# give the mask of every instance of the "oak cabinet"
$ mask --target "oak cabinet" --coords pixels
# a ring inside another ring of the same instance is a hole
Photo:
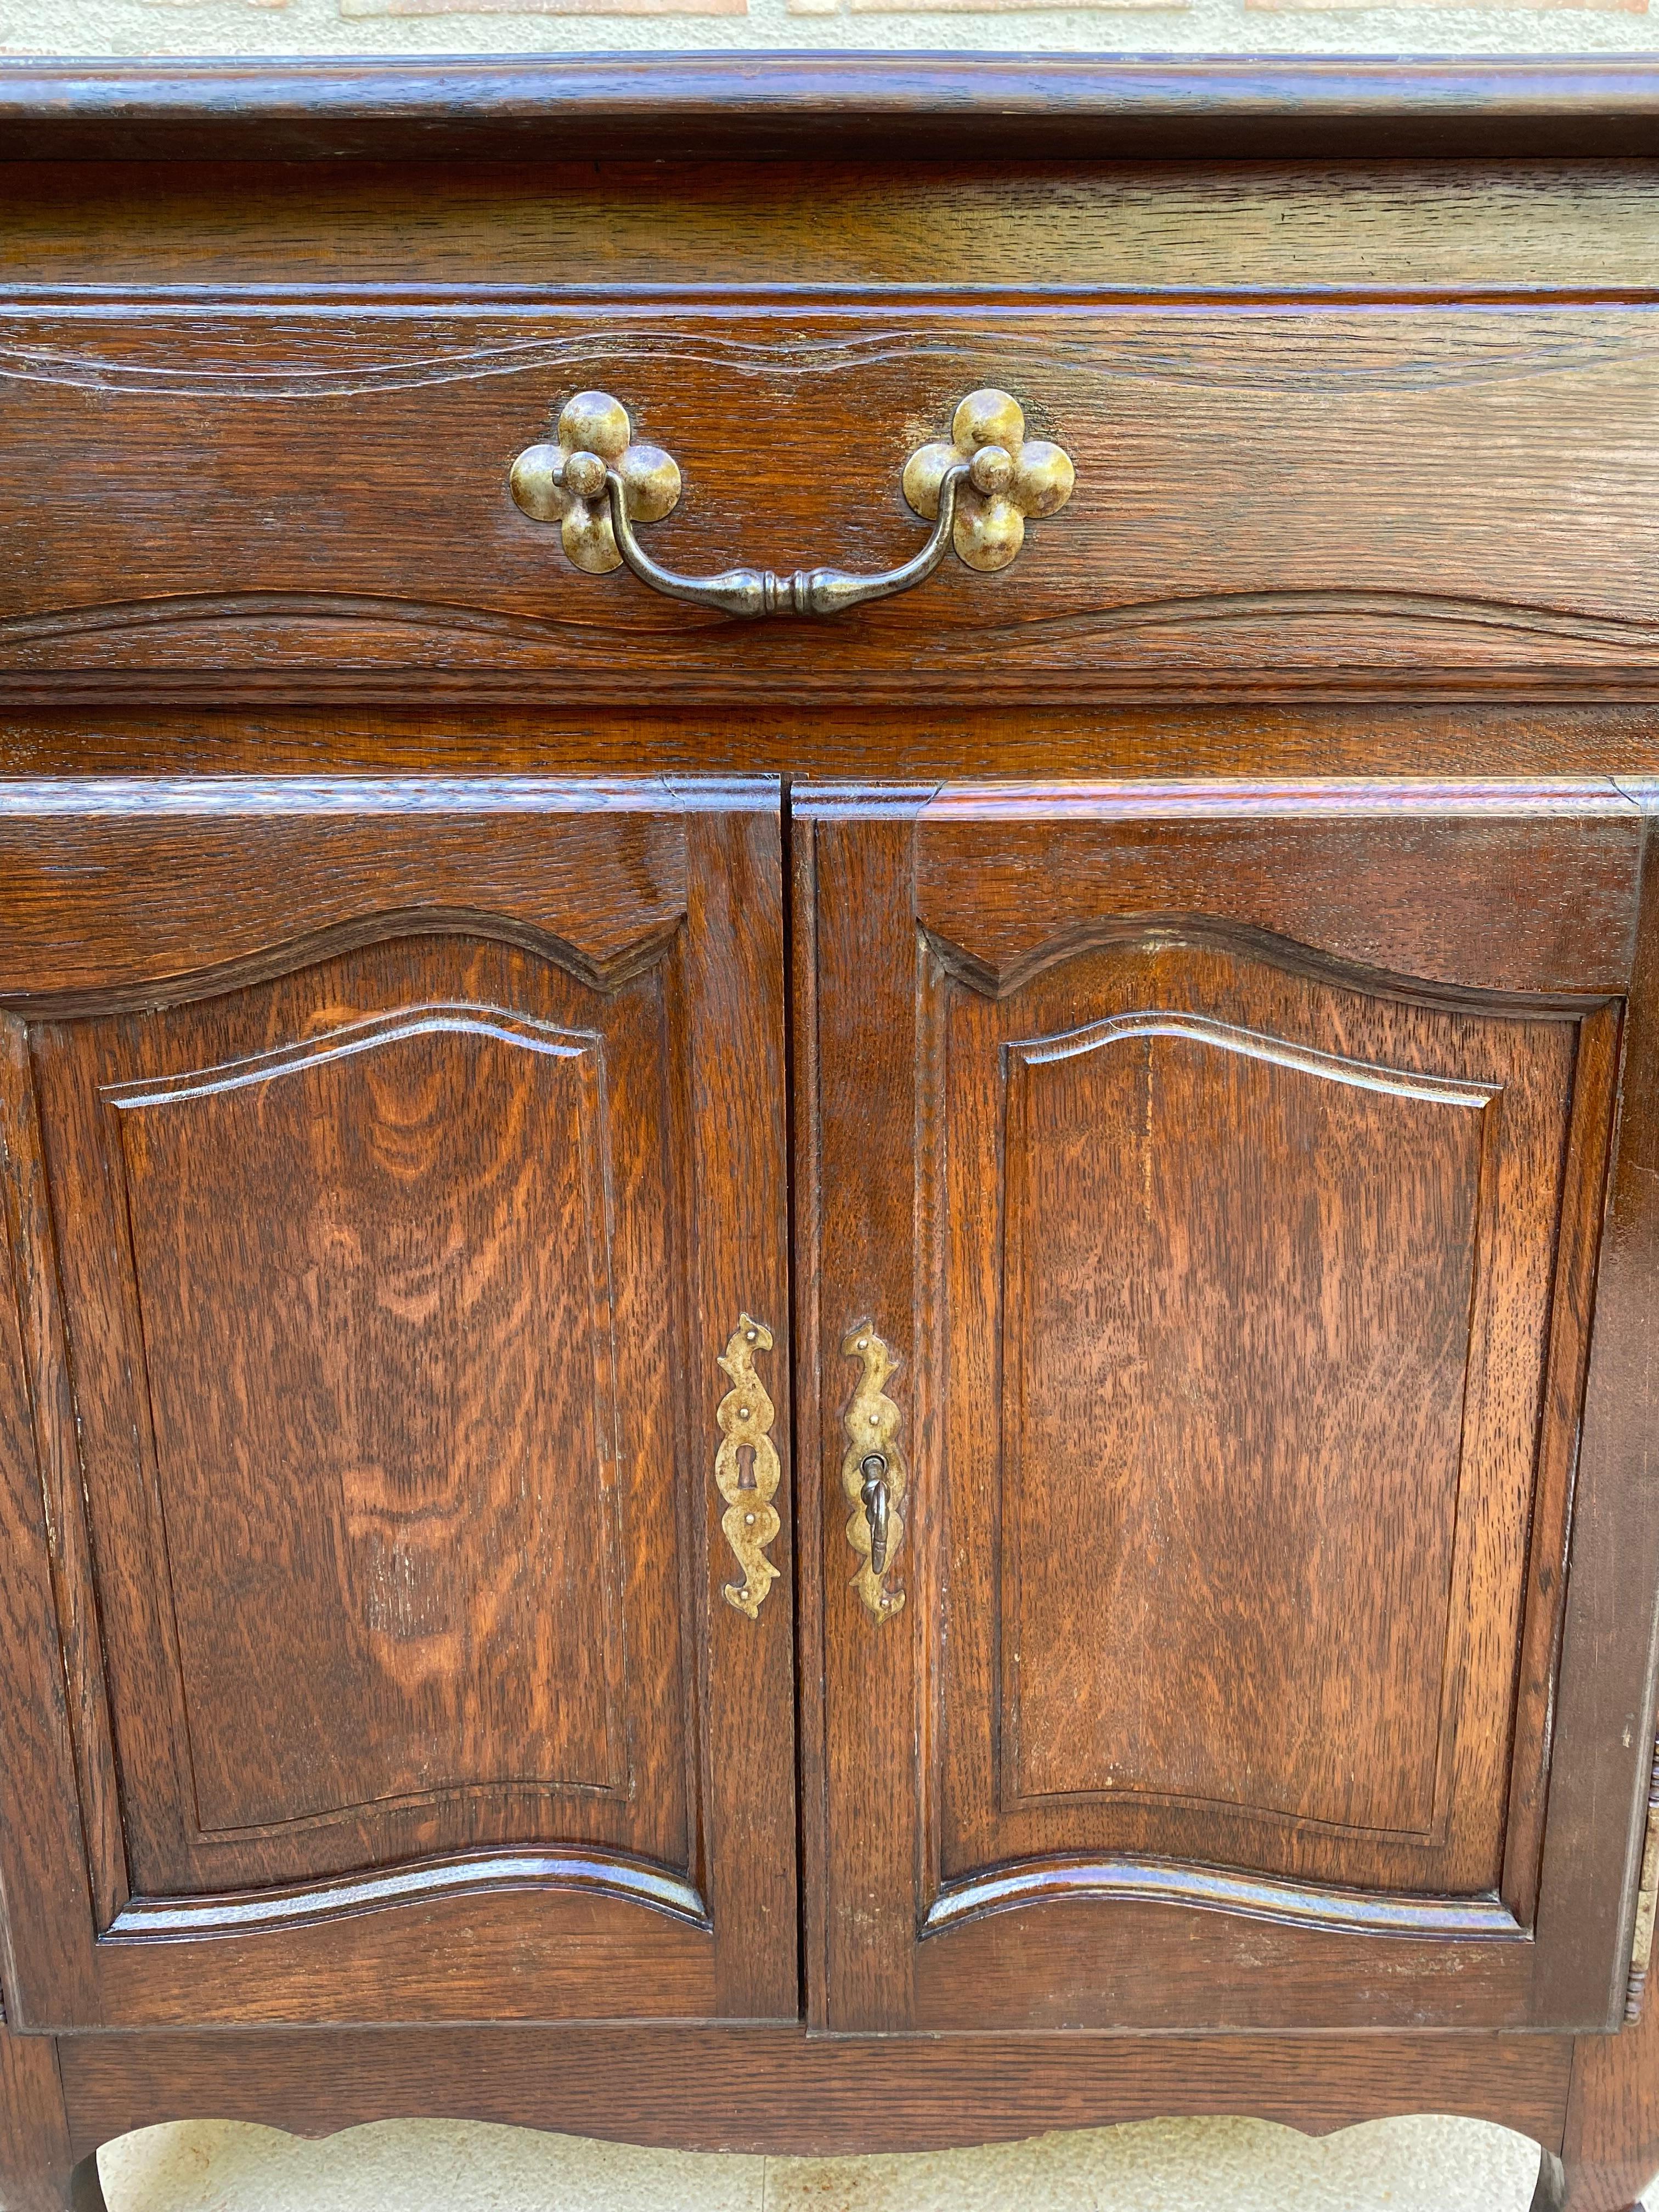
[[[1425,2109],[1505,2122],[1540,2146],[1536,2212],[1625,2212],[1659,2167],[1659,2010],[1647,1989],[1659,1879],[1654,1662],[1659,1604],[1659,720],[1656,76],[1644,64],[1480,69],[720,58],[0,74],[0,2212],[89,2212],[99,2143],[137,2125],[210,2114],[311,2131],[423,2113],[755,2153],[905,2151],[1174,2113],[1244,2113],[1316,2130]]]

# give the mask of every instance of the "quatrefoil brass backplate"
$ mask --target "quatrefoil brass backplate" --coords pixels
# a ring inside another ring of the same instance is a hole
[[[559,521],[563,547],[573,565],[588,574],[601,574],[616,570],[624,561],[614,532],[607,490],[607,478],[613,470],[626,489],[628,514],[634,521],[650,522],[669,514],[681,495],[681,473],[672,458],[656,446],[634,441],[629,416],[621,404],[604,392],[590,391],[575,394],[560,411],[554,441],[533,445],[517,456],[509,476],[512,495],[521,510],[537,521]]]
[[[1011,394],[989,387],[969,393],[955,410],[951,441],[924,444],[911,455],[903,474],[903,490],[916,514],[931,521],[939,514],[941,484],[948,472],[965,465],[968,477],[957,497],[952,534],[956,552],[967,566],[979,572],[994,572],[1010,565],[1023,547],[1026,520],[1054,514],[1069,500],[1076,481],[1073,465],[1062,447],[1047,441],[1026,438],[1024,411]]]
[[[1070,498],[1076,476],[1069,456],[1057,444],[1026,436],[1023,410],[1008,392],[988,387],[969,394],[956,408],[950,441],[933,441],[913,452],[903,472],[903,492],[914,511],[935,525],[930,538],[911,558],[888,571],[863,574],[826,567],[786,574],[739,568],[709,575],[682,575],[659,564],[640,544],[634,526],[662,519],[678,501],[682,486],[678,465],[663,449],[633,439],[630,417],[620,402],[604,392],[579,392],[561,410],[554,437],[520,453],[510,471],[511,495],[522,512],[538,521],[559,521],[565,552],[579,569],[602,574],[624,563],[648,586],[667,596],[740,616],[836,614],[909,588],[931,574],[952,545],[968,567],[983,574],[1006,568],[1021,550],[1028,520],[1054,514]]]

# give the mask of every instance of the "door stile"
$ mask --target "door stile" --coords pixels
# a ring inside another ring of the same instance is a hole
[[[1595,1300],[1595,1278],[1610,1188],[1625,1024],[1623,1003],[1616,999],[1586,1014],[1579,1025],[1571,1128],[1563,1176],[1562,1239],[1548,1344],[1521,1652],[1511,1789],[1500,1895],[1520,1925],[1535,1929],[1566,1582],[1573,1537],[1573,1494],[1586,1401]]]
[[[823,1480],[823,1337],[821,1325],[823,1188],[819,1109],[817,823],[799,812],[792,791],[788,823],[790,928],[791,1145],[794,1239],[794,1463],[798,1471],[796,1656],[802,2004],[809,2032],[827,2032],[830,2023],[828,1903],[830,1860],[830,1809],[827,1793],[827,1597],[818,1486]]]
[[[1653,1324],[1659,1272],[1659,820],[1652,792],[1644,792],[1643,860],[1624,1030],[1618,1111],[1595,1291],[1595,1319],[1578,1460],[1554,1733],[1560,1752],[1553,1764],[1545,1820],[1538,1920],[1540,1966],[1534,2014],[1540,2025],[1571,2020],[1588,2028],[1616,2027],[1622,2022],[1653,1750],[1659,1641],[1659,1339]]]
[[[696,1249],[694,1352],[705,1413],[690,1464],[706,1468],[720,1436],[716,1408],[734,1386],[714,1360],[747,1318],[772,1341],[753,1366],[774,1404],[768,1433],[781,1465],[773,1504],[781,1525],[766,1554],[776,1573],[750,1617],[727,1597],[745,1577],[721,1530],[721,1498],[710,1484],[698,1494],[696,1511],[708,1624],[708,1726],[700,1732],[714,1772],[706,1783],[708,1900],[716,1931],[716,2006],[723,2017],[793,2017],[798,2007],[797,1906],[791,1484],[786,1103],[782,1082],[784,961],[781,827],[775,781],[751,811],[688,811],[688,982],[694,1048],[689,1057]]]
[[[96,1972],[89,1937],[97,1918],[125,1893],[124,1859],[112,1857],[84,1802],[86,1750],[71,1722],[70,1683],[85,1684],[69,1666],[65,1649],[87,1626],[71,1611],[65,1636],[63,1613],[85,1577],[55,1573],[58,1550],[80,1518],[69,1491],[73,1418],[25,1025],[0,1014],[0,1229],[7,1266],[0,1282],[0,1635],[13,1723],[0,1736],[0,1813],[13,1847],[0,1856],[0,1929],[3,1937],[3,1995],[8,2024],[24,2028],[41,2024],[33,1993],[51,1990],[55,2013],[78,2024],[96,2020]],[[53,1530],[47,1496],[58,1504],[63,1525]]]
[[[921,1838],[917,1781],[921,1690],[915,1640],[924,1633],[923,1580],[910,1510],[885,1580],[891,1603],[883,1617],[854,1588],[864,1560],[847,1534],[854,1510],[844,1486],[849,1422],[884,1398],[899,1413],[895,1439],[914,1473],[920,1457],[914,1384],[917,1227],[915,1170],[918,935],[914,918],[915,793],[799,792],[795,820],[812,857],[802,866],[816,893],[812,1002],[798,1007],[807,1152],[803,1225],[817,1224],[816,1317],[803,1339],[802,1403],[817,1395],[816,1475],[822,1494],[820,1564],[825,1715],[823,1744],[825,1982],[810,2016],[829,2032],[902,2030],[911,2024]],[[866,1390],[861,1338],[884,1341],[898,1363],[880,1391]]]

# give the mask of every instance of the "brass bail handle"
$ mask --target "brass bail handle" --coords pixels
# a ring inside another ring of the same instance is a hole
[[[1070,498],[1076,477],[1065,449],[1046,440],[1027,438],[1022,408],[1006,392],[989,387],[969,393],[955,409],[951,437],[917,447],[905,465],[902,486],[910,507],[934,527],[915,556],[886,572],[860,574],[827,567],[782,575],[770,570],[736,568],[702,577],[678,574],[655,562],[639,543],[635,526],[660,520],[678,505],[683,484],[678,465],[663,448],[634,440],[629,416],[620,402],[603,392],[580,392],[561,410],[554,441],[532,445],[514,462],[509,483],[516,505],[534,520],[559,523],[565,552],[579,570],[600,575],[626,564],[642,581],[664,595],[738,616],[830,615],[907,590],[933,574],[952,545],[967,567],[984,574],[1006,568],[1022,550],[1027,520],[1052,514]]]

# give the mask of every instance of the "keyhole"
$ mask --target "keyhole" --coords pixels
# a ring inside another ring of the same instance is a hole
[[[755,1477],[755,1448],[748,1443],[738,1447],[737,1455],[738,1472],[738,1486],[740,1490],[752,1490],[757,1487]]]

